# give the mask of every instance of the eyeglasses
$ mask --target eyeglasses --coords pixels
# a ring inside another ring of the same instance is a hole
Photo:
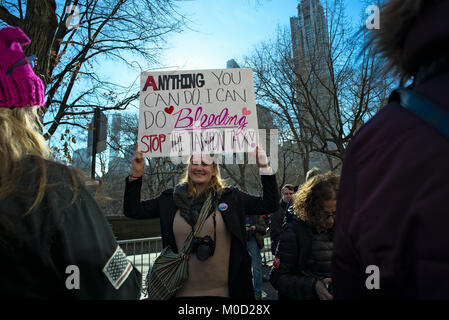
[[[11,76],[14,70],[17,66],[23,65],[30,64],[33,69],[37,63],[37,56],[35,55],[29,55],[13,64],[6,72],[6,75]]]
[[[321,214],[321,218],[325,219],[325,220],[331,217],[335,218],[336,214],[335,212],[330,213],[328,212],[322,212]]]

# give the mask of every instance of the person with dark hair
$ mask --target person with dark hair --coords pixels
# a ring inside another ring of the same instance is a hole
[[[449,193],[449,42],[449,0],[390,0],[380,9],[380,29],[370,31],[370,44],[375,51],[386,59],[388,70],[393,71],[402,79],[402,83],[412,79],[410,87],[395,90],[384,107],[358,131],[348,146],[342,170],[341,185],[337,203],[338,220],[336,226],[333,255],[333,281],[334,299],[449,299],[449,283],[446,279],[449,272],[449,235],[447,228],[449,221],[449,210],[446,204]]]
[[[270,231],[271,247],[271,251],[273,255],[275,255],[276,249],[278,244],[281,231],[282,224],[284,223],[284,219],[285,213],[292,198],[294,193],[294,186],[290,184],[285,184],[282,188],[281,193],[282,197],[279,203],[279,209],[270,215],[269,226]]]
[[[144,163],[143,153],[136,150],[132,163],[133,171],[126,179],[126,185],[124,197],[124,216],[136,219],[160,218],[163,247],[175,254],[183,253],[187,262],[188,273],[185,280],[176,283],[174,290],[160,294],[160,279],[150,277],[148,281],[149,299],[238,299],[255,300],[251,271],[251,262],[247,247],[245,224],[245,215],[260,215],[267,210],[276,211],[279,199],[276,178],[268,164],[268,159],[264,150],[258,147],[256,151],[256,159],[261,176],[263,196],[253,196],[241,191],[237,187],[226,186],[220,176],[219,167],[213,156],[206,154],[192,154],[185,168],[184,177],[174,189],[167,189],[155,198],[141,201],[141,192]],[[196,226],[202,211],[207,213],[205,221],[195,243],[202,243],[205,250],[199,251],[197,246],[192,245],[193,250],[184,253],[185,244]],[[203,206],[208,206],[208,199],[212,199],[209,208],[202,210]],[[163,287],[169,286],[164,282]]]
[[[39,107],[45,105],[45,92],[43,82],[32,70],[35,56],[25,56],[21,47],[31,42],[19,27],[6,27],[0,30],[0,210],[0,296],[4,299],[140,299],[141,274],[133,267],[116,241],[104,215],[93,198],[84,186],[84,179],[73,169],[49,160],[50,151],[40,131]]]
[[[329,172],[317,175],[303,184],[294,196],[293,203],[289,208],[289,217],[284,224],[270,276],[270,282],[277,291],[280,299],[317,300],[332,300],[331,287],[332,283],[331,264],[333,233],[335,221],[336,202],[339,180],[339,176]]]

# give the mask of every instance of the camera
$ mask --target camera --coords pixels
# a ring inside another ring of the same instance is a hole
[[[191,251],[192,253],[196,253],[197,258],[201,261],[204,261],[211,256],[213,256],[215,249],[215,242],[210,236],[206,236],[204,237],[194,237],[192,241],[192,246]]]

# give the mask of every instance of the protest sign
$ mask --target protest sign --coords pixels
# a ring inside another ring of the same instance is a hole
[[[145,72],[141,74],[140,108],[138,138],[138,149],[146,157],[180,156],[205,152],[218,154],[250,152],[254,150],[257,145],[258,128],[252,69],[240,68],[224,69],[159,72]]]

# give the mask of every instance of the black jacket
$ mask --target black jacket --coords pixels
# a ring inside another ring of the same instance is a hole
[[[253,299],[254,295],[252,283],[251,266],[251,261],[247,249],[246,242],[245,215],[259,215],[267,211],[276,211],[279,199],[275,175],[269,176],[261,176],[263,191],[262,197],[253,196],[245,193],[234,187],[226,187],[223,191],[219,202],[228,204],[228,209],[222,213],[223,220],[232,237],[231,243],[229,279],[228,281],[230,298],[243,299]],[[173,200],[173,189],[169,189],[163,192],[158,197],[144,201],[140,201],[142,179],[138,179],[130,182],[127,176],[124,200],[124,215],[131,218],[141,219],[154,218],[160,217],[160,221],[163,246],[170,246],[173,251],[177,253],[177,248],[175,238],[173,232],[173,223],[177,208]]]
[[[250,226],[252,225],[256,226],[254,231],[251,230],[247,232],[247,235],[246,240],[249,241],[251,237],[255,237],[259,250],[262,250],[264,247],[264,235],[265,237],[267,231],[267,227],[264,218],[261,216],[249,216],[250,221],[247,220],[247,225],[249,221]]]
[[[279,203],[279,207],[277,211],[273,212],[270,217],[270,228],[271,248],[272,254],[275,255],[276,250],[279,240],[282,228],[284,221],[285,212],[286,212],[288,207],[287,206],[288,204],[286,203],[281,199]]]
[[[270,281],[274,288],[278,291],[279,299],[285,299],[308,300],[318,299],[315,289],[315,284],[317,279],[331,277],[332,239],[332,233],[318,234],[314,228],[306,222],[296,217],[292,212],[291,206],[287,213],[276,254],[275,260],[270,275]]]
[[[120,252],[111,260],[118,247],[117,243],[108,222],[94,199],[79,180],[76,200],[71,204],[73,194],[70,171],[64,166],[50,161],[45,161],[49,186],[41,203],[36,210],[24,216],[30,204],[26,199],[34,199],[39,177],[36,162],[28,158],[23,163],[23,174],[18,184],[22,190],[0,201],[0,241],[0,297],[8,299],[140,299],[141,276]],[[121,274],[125,277],[123,282],[115,282]],[[109,261],[113,262],[110,269],[103,270]],[[76,277],[79,273],[79,289],[73,288],[77,283]],[[116,290],[112,283],[121,284]],[[79,272],[69,266],[76,266]],[[113,267],[118,267],[114,272]]]

